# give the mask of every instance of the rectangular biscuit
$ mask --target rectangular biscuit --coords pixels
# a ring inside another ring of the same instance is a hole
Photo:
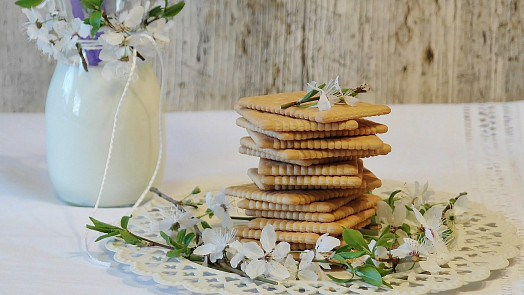
[[[311,250],[315,249],[315,244],[294,243],[290,243],[290,249],[293,251],[307,250]],[[372,220],[368,219],[351,228],[354,229],[359,229],[364,227],[370,224]],[[343,241],[342,237],[337,237],[340,239],[341,243],[339,247],[346,245],[347,244]],[[296,256],[295,259],[299,259]],[[247,238],[245,241],[248,242]],[[248,240],[251,241],[256,241],[254,240]],[[295,253],[298,254],[300,253]]]
[[[375,150],[381,148],[384,143],[376,135],[372,135],[351,137],[341,137],[318,139],[296,140],[290,140],[282,141],[254,131],[248,130],[248,133],[258,147],[262,148],[283,149],[301,149],[330,150],[334,149],[339,150],[339,149],[352,150]]]
[[[358,175],[348,176],[332,176],[312,175],[314,176],[304,175],[295,176],[289,175],[279,176],[263,175],[259,175],[260,181],[262,184],[269,185],[295,185],[302,186],[300,185],[313,186],[320,186],[328,188],[348,188],[361,187],[362,183],[362,172]],[[258,168],[251,168],[248,173],[251,175],[257,174]]]
[[[316,149],[305,149],[301,150],[297,149],[275,149],[258,147],[251,137],[243,137],[240,141],[241,146],[266,153],[267,154],[273,155],[278,158],[289,160],[295,160],[300,159],[302,160],[309,159],[332,158],[337,157],[358,157],[360,158],[386,154],[390,152],[391,148],[388,144],[383,144],[380,148],[372,150],[338,150]]]
[[[344,197],[340,197],[333,199],[312,202],[308,204],[298,205],[292,205],[277,203],[273,203],[269,202],[250,199],[242,199],[237,202],[237,207],[242,209],[261,210],[284,211],[314,212],[331,212],[345,205],[360,196],[355,194],[355,195]]]
[[[298,232],[317,233],[321,234],[328,233],[336,237],[342,233],[343,228],[351,228],[363,221],[370,218],[375,215],[376,209],[374,208],[370,208],[336,221],[332,222],[318,222],[300,221],[276,219],[264,218],[258,218],[251,220],[248,224],[249,229],[262,229],[266,224],[270,224],[274,227],[276,231],[291,232]],[[306,241],[301,243],[307,243]]]
[[[302,205],[339,198],[351,197],[356,195],[360,195],[360,189],[337,189],[315,190],[305,190],[283,191],[261,191],[255,184],[251,183],[237,186],[232,186],[225,188],[224,193],[227,195],[252,200],[268,202],[286,205]]]
[[[369,194],[364,194],[358,198],[338,208],[332,212],[311,212],[289,211],[260,210],[254,209],[246,209],[244,213],[248,216],[282,219],[293,220],[297,220],[317,222],[333,222],[367,209],[375,207],[377,202],[382,199],[377,196]]]
[[[257,168],[252,170],[248,170],[248,176],[256,185],[259,189],[264,191],[275,190],[279,191],[282,190],[301,190],[324,189],[332,189],[334,188],[322,185],[271,185],[262,183],[260,175],[256,172]],[[365,192],[372,190],[381,186],[381,181],[374,174],[369,171],[364,170],[363,175],[362,183],[360,187],[355,189],[355,191]]]
[[[357,129],[358,123],[354,120],[346,120],[342,122],[326,123],[319,123],[307,120],[271,113],[258,111],[253,109],[239,107],[238,105],[235,105],[235,111],[247,120],[252,124],[264,130],[279,131],[316,131],[339,130],[352,130]]]
[[[364,119],[356,119],[359,128],[352,130],[342,130],[320,131],[274,131],[262,129],[252,124],[243,117],[239,117],[236,121],[236,125],[268,136],[274,138],[281,140],[299,140],[320,138],[339,137],[357,136],[364,135],[372,135],[381,133],[385,133],[389,130],[386,125],[374,122]]]
[[[344,121],[371,116],[382,115],[390,113],[390,107],[383,105],[378,105],[360,102],[354,107],[347,105],[337,104],[331,107],[331,109],[324,111],[319,111],[318,108],[311,108],[291,107],[284,109],[279,108],[281,105],[299,100],[307,93],[303,91],[298,92],[284,93],[241,98],[238,103],[239,106],[246,108],[258,110],[264,112],[279,114],[286,116],[308,120],[320,123],[328,123]]]
[[[303,166],[307,167],[308,166],[319,164],[333,163],[337,162],[350,160],[356,157],[334,157],[330,158],[308,159],[284,159],[279,157],[276,153],[270,154],[260,150],[261,149],[253,149],[243,146],[239,146],[239,153],[277,161],[284,162],[291,164]]]
[[[304,166],[297,165],[260,158],[258,169],[258,174],[263,175],[339,175],[358,175],[358,166],[356,158],[347,161],[332,163]]]
[[[298,176],[294,177],[290,176],[269,176],[259,175],[256,168],[252,168],[247,171],[248,176],[256,185],[261,190],[280,190],[325,189],[350,189],[348,188],[362,189],[367,188],[367,182],[364,182],[359,176],[353,177],[356,178],[352,180],[345,178],[341,181],[339,176],[333,176],[329,179],[322,176]],[[357,184],[358,179],[360,179],[360,184]],[[310,179],[314,177],[318,177],[312,180]],[[305,178],[299,178],[301,177],[307,177]],[[344,181],[349,181],[345,183]]]
[[[363,187],[365,187],[366,191],[371,191],[377,188],[381,187],[382,183],[380,179],[373,174],[369,169],[364,168],[363,173]]]

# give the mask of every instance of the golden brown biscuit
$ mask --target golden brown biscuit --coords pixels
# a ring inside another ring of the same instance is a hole
[[[304,119],[320,123],[328,123],[337,122],[366,117],[387,114],[391,111],[389,107],[384,105],[378,105],[361,102],[355,107],[339,104],[334,105],[331,109],[324,111],[319,111],[318,108],[311,108],[291,107],[284,109],[279,108],[281,105],[299,100],[307,93],[303,91],[298,92],[284,93],[250,97],[244,97],[239,100],[238,105],[245,108],[254,109],[264,112],[274,113],[296,118]]]
[[[316,222],[300,221],[263,218],[257,218],[250,221],[248,225],[249,229],[262,229],[267,224],[271,224],[276,231],[310,233],[321,233],[319,234],[328,233],[334,236],[341,235],[343,228],[351,228],[358,224],[375,215],[375,208],[371,208],[346,217],[337,221],[325,223],[323,222]],[[305,244],[309,242],[301,242]]]
[[[352,130],[357,129],[358,123],[354,120],[346,120],[343,122],[336,122],[327,124],[314,122],[309,120],[299,119],[266,112],[262,112],[252,109],[239,107],[238,105],[235,105],[235,110],[238,113],[252,124],[264,130],[279,131],[317,131],[340,130]]]
[[[288,211],[265,210],[251,209],[245,209],[245,214],[249,216],[282,219],[293,220],[297,220],[319,222],[333,222],[339,220],[348,216],[376,206],[376,204],[380,199],[380,197],[369,194],[365,194],[360,197],[338,208],[332,212],[322,212],[324,213],[314,212]]]
[[[388,127],[382,124],[373,122],[365,119],[356,119],[359,128],[352,130],[343,130],[321,131],[274,131],[262,129],[252,124],[244,118],[241,117],[237,119],[236,124],[241,127],[264,134],[265,135],[281,140],[299,140],[319,138],[340,137],[367,135],[372,135],[381,133],[385,133],[388,131]]]

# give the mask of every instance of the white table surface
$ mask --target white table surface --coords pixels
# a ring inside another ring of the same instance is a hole
[[[55,197],[46,168],[44,115],[40,114],[5,114],[0,115],[0,294],[191,294],[181,289],[164,287],[149,279],[132,274],[127,267],[114,263],[109,269],[92,263],[87,257],[83,247],[84,227],[93,209],[68,206]],[[374,120],[388,124],[390,131],[380,137],[394,148],[389,155],[364,160],[365,165],[381,178],[411,182],[416,180],[429,182],[434,189],[455,192],[467,191],[471,200],[486,203],[491,209],[503,212],[519,229],[519,237],[524,238],[524,101],[501,104],[430,105],[392,105],[392,114]],[[239,139],[247,133],[235,125],[236,114],[232,111],[169,113],[166,118],[167,130],[167,150],[166,171],[160,190],[170,194],[189,192],[196,184],[204,189],[248,181],[246,170],[257,165],[257,158],[238,154]],[[521,255],[512,260],[508,268],[494,272],[487,281],[472,284],[450,294],[524,294],[524,251],[521,247]],[[129,208],[99,209],[96,216],[101,220],[112,221],[129,212]],[[100,245],[93,245],[94,250],[104,253]],[[106,259],[111,259],[111,253],[105,251]]]

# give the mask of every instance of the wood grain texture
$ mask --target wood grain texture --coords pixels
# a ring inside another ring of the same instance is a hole
[[[168,80],[166,110],[173,111],[231,109],[239,97],[304,89],[306,81],[325,81],[340,75],[341,84],[351,86],[366,82],[371,85],[377,103],[442,103],[524,100],[524,0],[424,0],[414,1],[300,0],[279,1],[248,0],[222,1],[190,0],[183,11],[175,20],[175,29],[171,35],[171,45],[164,50]],[[3,93],[0,99],[0,112],[43,111],[48,84],[55,65],[39,55],[34,44],[28,43],[20,25],[26,18],[10,1],[1,1],[0,8],[4,13],[0,38],[1,85]]]

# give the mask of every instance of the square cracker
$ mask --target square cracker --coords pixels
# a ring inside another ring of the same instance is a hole
[[[252,124],[243,117],[239,117],[236,121],[237,126],[261,133],[268,136],[281,140],[299,140],[319,138],[340,137],[371,135],[382,133],[386,133],[389,129],[386,125],[374,122],[364,119],[356,119],[359,128],[352,130],[343,130],[321,131],[274,131],[262,129]]]
[[[257,150],[269,154],[274,155],[275,157],[287,160],[293,160],[302,159],[300,160],[311,159],[329,158],[340,157],[359,157],[359,158],[386,154],[390,152],[391,148],[388,144],[383,144],[380,148],[371,150],[338,150],[316,149],[306,149],[302,150],[296,149],[280,149],[262,148],[256,145],[256,144],[251,137],[243,137],[240,141],[241,146],[254,150]]]
[[[259,162],[258,170],[258,174],[263,175],[339,175],[358,175],[358,165],[357,158],[346,161],[333,163],[321,164],[309,166],[303,166],[297,165],[261,158]]]
[[[246,209],[244,213],[248,216],[293,220],[297,220],[317,222],[333,222],[362,211],[376,206],[377,202],[382,199],[377,196],[369,194],[363,194],[363,195],[345,205],[342,206],[331,212],[311,212],[291,211],[269,210]]]
[[[269,176],[259,175],[256,168],[250,168],[247,173],[249,177],[257,186],[261,190],[284,190],[307,189],[338,189],[359,188],[363,188],[367,184],[361,179],[362,175],[345,177],[341,176],[324,177],[322,176]]]
[[[374,208],[370,208],[336,221],[332,222],[320,222],[300,221],[276,219],[264,218],[258,218],[251,220],[248,224],[249,229],[257,229],[261,230],[266,224],[270,224],[274,227],[275,231],[308,233],[315,233],[322,234],[327,233],[334,236],[342,234],[343,227],[346,228],[350,228],[365,220],[370,218],[375,215],[376,209]],[[309,242],[301,242],[305,244]]]
[[[263,185],[292,185],[303,186],[301,185],[310,186],[319,186],[327,188],[357,188],[362,186],[362,172],[358,175],[348,176],[340,176],[304,175],[295,176],[289,175],[280,176],[262,175],[257,175]],[[250,168],[248,174],[249,175],[253,175],[258,174],[257,168]]]
[[[333,149],[338,150],[342,149],[349,150],[373,150],[380,149],[384,143],[375,135],[348,137],[341,137],[318,139],[294,140],[290,140],[284,141],[276,139],[255,131],[248,130],[248,133],[258,147],[262,148],[283,149],[302,149],[331,150]]]
[[[246,199],[289,205],[302,205],[339,198],[356,196],[360,195],[361,189],[336,189],[314,190],[275,191],[261,191],[254,183],[227,187],[224,192],[227,195]]]
[[[259,149],[253,149],[243,146],[239,146],[239,153],[262,158],[267,159],[284,162],[288,163],[307,167],[312,165],[321,164],[331,163],[350,160],[356,157],[334,157],[330,158],[308,159],[284,159],[280,157],[275,153],[267,153]]]
[[[237,207],[242,209],[261,210],[284,211],[316,212],[322,213],[323,212],[331,212],[345,205],[355,199],[361,195],[355,194],[355,195],[320,201],[316,201],[308,204],[298,205],[292,205],[277,203],[273,203],[265,201],[254,200],[250,199],[242,199],[237,202]]]
[[[304,119],[321,123],[328,123],[337,122],[366,117],[387,114],[391,111],[389,107],[384,105],[377,105],[361,102],[357,106],[353,107],[348,105],[336,104],[331,109],[324,111],[319,111],[318,108],[312,108],[290,107],[282,110],[280,106],[284,104],[296,101],[304,96],[307,92],[299,91],[300,92],[283,93],[241,98],[237,104],[243,107],[258,110],[260,111],[279,114],[291,117]]]
[[[252,124],[264,130],[279,131],[317,131],[340,130],[352,130],[357,129],[358,125],[357,121],[353,120],[348,120],[340,122],[326,123],[319,123],[308,120],[295,118],[272,113],[258,111],[253,109],[239,107],[238,105],[235,105],[235,111],[247,120]]]
[[[263,191],[269,191],[274,190],[278,191],[283,190],[304,190],[323,189],[334,188],[323,185],[271,185],[262,183],[260,175],[256,173],[256,169],[248,170],[248,175],[258,188]],[[360,189],[360,192],[370,191],[381,186],[381,181],[373,173],[366,169],[364,169],[362,183],[359,188],[355,188],[356,190]]]

